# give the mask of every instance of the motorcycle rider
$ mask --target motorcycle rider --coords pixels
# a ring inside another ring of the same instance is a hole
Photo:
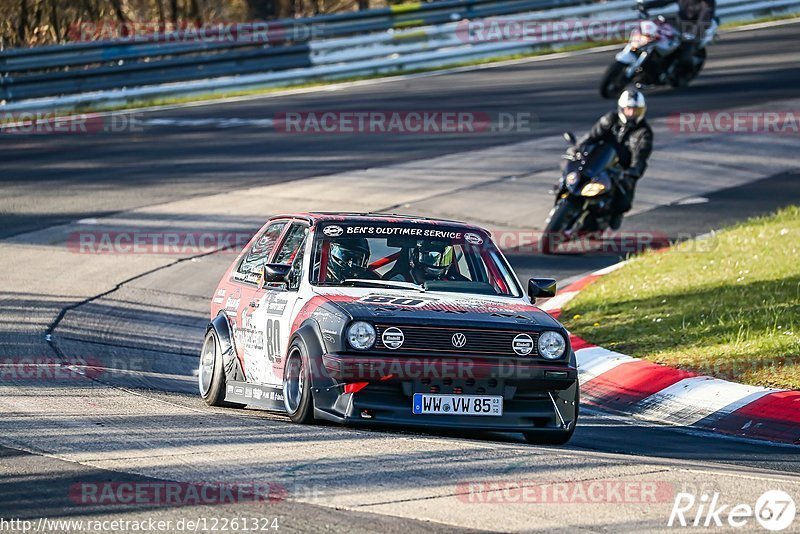
[[[619,165],[625,170],[619,178],[620,187],[617,188],[613,207],[615,212],[612,216],[610,223],[612,229],[617,230],[621,225],[623,214],[631,209],[636,185],[646,170],[648,159],[651,155],[653,143],[653,132],[645,118],[647,106],[644,95],[636,90],[625,90],[619,98],[616,110],[612,110],[601,117],[587,134],[578,141],[576,145],[582,151],[586,145],[595,145],[599,143],[612,143],[615,147],[619,160]]]
[[[674,3],[678,3],[679,10],[675,21],[673,21],[681,33],[682,43],[678,53],[678,63],[676,67],[676,79],[680,80],[694,68],[693,59],[697,49],[703,43],[709,28],[716,28],[715,12],[716,0],[638,0],[639,6],[648,10],[654,8],[662,7]]]

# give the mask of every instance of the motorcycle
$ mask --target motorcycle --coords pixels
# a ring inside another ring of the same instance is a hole
[[[685,86],[700,73],[706,60],[706,47],[714,40],[719,22],[715,17],[706,30],[703,38],[694,48],[692,68],[683,73],[678,67],[683,46],[690,46],[695,39],[695,35],[688,33],[682,34],[661,15],[651,21],[646,6],[640,1],[637,6],[641,20],[637,28],[632,29],[627,46],[615,56],[615,61],[607,68],[600,85],[600,95],[607,99],[618,97],[628,84],[633,83],[639,89],[660,85],[669,85],[675,88]]]
[[[614,145],[603,143],[589,146],[584,149],[577,149],[575,135],[566,131],[564,138],[572,148],[562,157],[565,161],[559,182],[554,189],[556,197],[554,205],[545,222],[545,229],[540,243],[543,254],[553,254],[560,244],[565,244],[575,237],[594,232],[599,234],[609,228],[614,211],[614,200],[617,189],[627,195],[627,187],[622,178],[622,171],[618,164],[618,155]]]

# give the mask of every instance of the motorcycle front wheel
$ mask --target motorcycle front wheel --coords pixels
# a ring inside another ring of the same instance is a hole
[[[574,224],[578,220],[581,210],[580,205],[573,199],[568,197],[559,200],[556,204],[546,225],[540,241],[540,247],[543,254],[553,254],[561,243],[566,241],[567,232],[571,230]]]
[[[600,85],[600,95],[605,99],[610,99],[617,98],[631,80],[625,74],[628,64],[616,61],[607,68]]]

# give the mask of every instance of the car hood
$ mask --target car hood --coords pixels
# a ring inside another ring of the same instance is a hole
[[[441,325],[451,323],[455,325],[494,328],[520,329],[540,327],[561,328],[560,324],[548,314],[522,299],[505,298],[444,292],[420,292],[404,290],[365,288],[315,288],[315,293],[333,303],[352,318],[395,324],[432,324]]]

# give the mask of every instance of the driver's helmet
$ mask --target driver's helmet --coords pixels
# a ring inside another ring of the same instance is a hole
[[[617,105],[618,116],[622,124],[638,124],[645,116],[647,107],[644,95],[640,91],[634,90],[626,90],[620,96]]]
[[[367,269],[370,257],[370,248],[366,238],[360,238],[353,237],[339,239],[330,242],[328,266],[328,272],[331,277],[339,282],[349,278],[357,277]]]
[[[416,246],[411,252],[410,259],[412,267],[423,270],[426,279],[431,280],[440,280],[445,277],[454,260],[454,249],[452,245],[447,242],[435,241],[418,241]]]

